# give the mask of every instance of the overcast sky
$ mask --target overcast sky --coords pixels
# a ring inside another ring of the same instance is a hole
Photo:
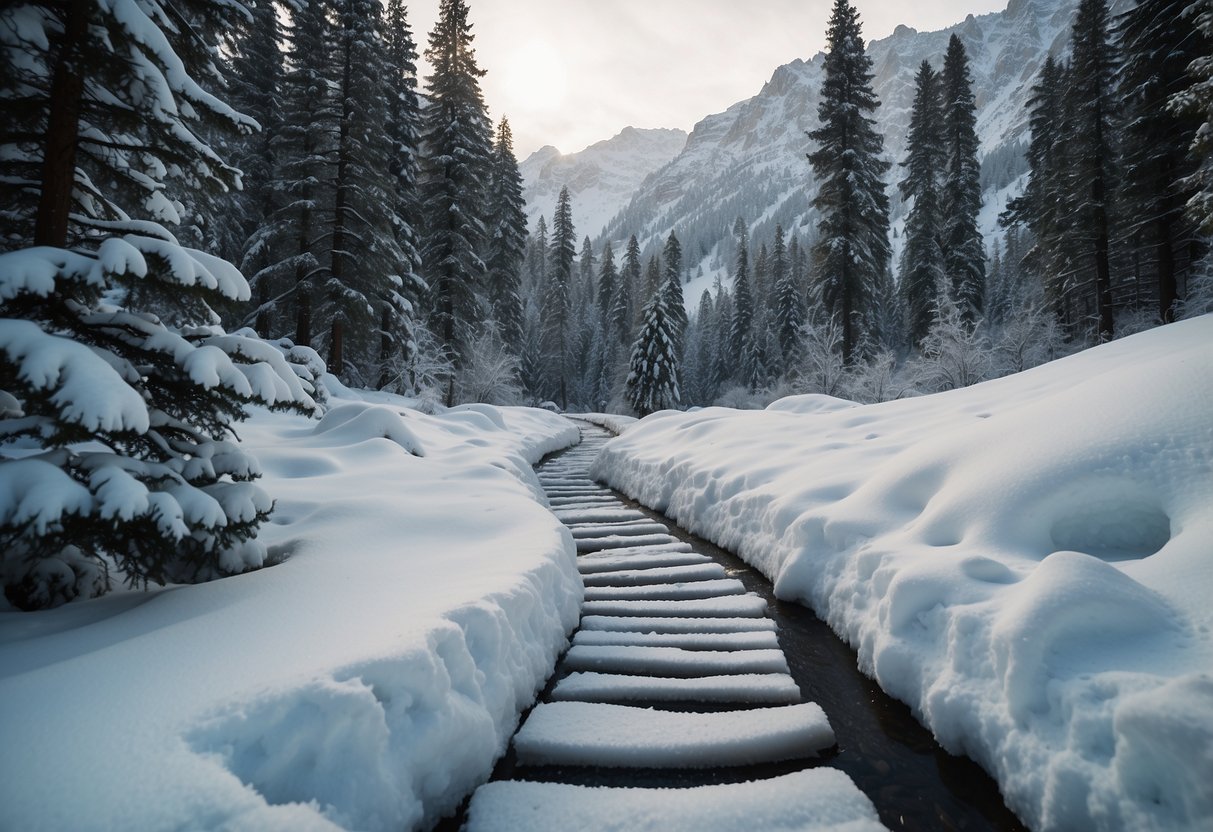
[[[624,127],[675,127],[689,131],[698,120],[757,93],[778,66],[797,58],[808,59],[822,49],[832,0],[468,0],[479,65],[489,73],[481,81],[492,119],[509,116],[519,160],[548,143],[569,154],[617,133]],[[920,30],[935,30],[961,21],[968,13],[981,14],[1006,8],[1004,0],[856,0],[866,39],[886,37],[900,22]],[[422,53],[437,15],[439,0],[418,0],[410,5],[410,21]],[[430,68],[423,62],[420,70],[424,79]]]

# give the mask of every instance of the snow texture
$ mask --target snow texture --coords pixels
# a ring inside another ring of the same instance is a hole
[[[742,766],[810,757],[835,744],[834,735],[823,710],[815,703],[712,713],[686,713],[598,703],[560,702],[542,704],[533,710],[513,741],[522,765],[582,765],[647,768],[703,768],[719,766]]]
[[[739,555],[774,580],[777,597],[806,603],[857,649],[861,668],[911,708],[947,750],[972,756],[996,778],[1010,807],[1034,830],[1213,829],[1213,793],[1208,779],[1213,741],[1213,569],[1209,555],[1213,526],[1213,316],[1204,316],[1123,339],[1011,377],[948,393],[857,407],[797,397],[759,413],[712,409],[648,418],[605,446],[593,470],[596,477]]]
[[[259,536],[279,565],[205,584],[123,592],[38,613],[0,612],[0,826],[29,832],[66,829],[395,830],[425,827],[450,811],[489,774],[524,711],[551,671],[577,619],[582,590],[570,535],[546,509],[530,463],[577,440],[576,427],[541,409],[483,408],[424,414],[385,394],[354,395],[328,376],[333,407],[321,421],[257,409],[242,427],[243,445],[258,457],[278,506]],[[6,506],[37,502],[42,512],[71,511],[74,491],[52,481],[59,472],[43,463],[14,461],[27,468],[0,484],[22,496],[0,494]],[[60,500],[34,500],[49,487]]]
[[[565,662],[570,669],[604,672],[619,672],[642,673],[670,677],[701,677],[735,672],[742,673],[788,673],[788,667],[782,651],[778,649],[736,651],[686,650],[675,647],[653,646],[597,646],[584,644],[572,646],[566,655]]]
[[[632,832],[735,832],[740,829],[760,829],[772,832],[875,832],[883,829],[871,803],[843,772],[827,768],[818,768],[753,782],[696,787],[687,789],[625,789],[514,781],[490,783],[478,791],[469,808],[467,832],[489,832],[493,830],[527,830],[531,832],[567,832],[571,830],[628,830]]]
[[[553,701],[580,701],[619,702],[634,701],[745,702],[754,703],[783,704],[800,702],[800,690],[791,676],[781,673],[761,673],[690,677],[691,678],[623,675],[595,672],[576,672],[559,681],[551,695]]]

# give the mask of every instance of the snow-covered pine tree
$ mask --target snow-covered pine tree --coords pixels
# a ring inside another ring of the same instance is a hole
[[[734,317],[734,304],[732,295],[725,289],[718,276],[715,287],[713,318],[715,347],[714,349],[715,361],[710,378],[710,384],[713,391],[709,401],[715,401],[721,388],[738,372],[736,353],[731,349],[732,339],[732,328]]]
[[[1162,323],[1174,320],[1180,272],[1189,270],[1195,258],[1189,248],[1196,237],[1192,222],[1184,210],[1195,189],[1183,184],[1196,170],[1195,159],[1188,154],[1188,146],[1201,123],[1197,115],[1167,109],[1168,96],[1185,86],[1189,64],[1210,52],[1210,41],[1182,15],[1191,0],[1144,0],[1118,18],[1116,29],[1122,62],[1118,81],[1120,98],[1124,106],[1123,165],[1118,206],[1128,225],[1125,229],[1136,261],[1146,261],[1146,268],[1154,273],[1159,315]]]
[[[780,373],[785,373],[792,362],[805,316],[804,296],[796,280],[797,276],[789,260],[783,227],[777,223],[772,255],[772,273],[776,295],[775,320],[781,350]]]
[[[249,278],[259,301],[244,323],[256,323],[261,336],[278,337],[290,334],[296,345],[311,346],[313,340],[314,304],[323,271],[321,263],[327,259],[325,242],[332,197],[329,172],[335,124],[339,112],[330,81],[332,44],[335,37],[326,2],[322,0],[303,0],[293,7],[283,94],[281,126],[275,141],[275,166],[270,189],[280,200],[277,208],[247,240],[243,262],[265,264]]]
[[[977,158],[979,143],[976,133],[976,108],[966,51],[958,36],[953,34],[949,41],[940,78],[942,98],[942,132],[945,160],[940,206],[944,267],[951,292],[963,319],[971,326],[981,315],[985,276],[985,248],[977,222],[982,203],[980,177],[981,167]]]
[[[1100,340],[1110,340],[1114,333],[1111,262],[1110,256],[1113,197],[1116,185],[1117,158],[1113,120],[1117,107],[1115,92],[1116,58],[1109,37],[1109,16],[1106,0],[1080,0],[1072,31],[1072,56],[1067,96],[1074,112],[1074,120],[1068,123],[1067,145],[1073,163],[1067,172],[1067,186],[1073,200],[1074,244],[1094,274],[1094,310],[1098,320],[1098,332]]]
[[[1065,237],[1068,221],[1064,214],[1065,190],[1064,184],[1065,158],[1063,142],[1063,100],[1066,71],[1048,54],[1039,73],[1028,104],[1031,110],[1029,119],[1030,141],[1028,150],[1029,178],[1023,194],[1009,201],[1007,209],[1000,217],[1000,224],[1010,229],[1026,224],[1035,243],[1029,251],[1023,252],[1023,257],[1031,261],[1042,278],[1048,303],[1059,320],[1065,320],[1062,276],[1066,256]],[[1017,270],[1022,266],[1016,258],[1014,265]]]
[[[422,159],[420,185],[424,223],[421,250],[423,273],[429,287],[429,323],[440,342],[453,356],[459,356],[480,314],[476,292],[486,270],[480,254],[484,247],[486,190],[492,150],[491,128],[479,82],[484,73],[477,63],[466,0],[442,0],[426,53],[434,72],[427,79],[427,105],[422,112]]]
[[[524,324],[521,294],[521,276],[526,250],[527,224],[521,177],[512,144],[512,133],[508,121],[503,118],[499,125],[495,141],[489,191],[488,296],[492,311],[507,349],[518,356],[522,348]]]
[[[640,248],[636,235],[631,235],[626,246],[615,299],[611,313],[613,323],[612,328],[622,347],[630,349],[635,331],[637,314],[637,304],[636,299],[641,286],[642,272]]]
[[[748,277],[742,269],[743,263],[739,254],[738,263],[738,270],[734,277],[733,305],[729,337],[729,346],[732,358],[739,380],[743,380],[743,368],[747,359],[753,352],[755,336],[754,327],[754,302]]]
[[[717,384],[715,380],[716,354],[720,346],[717,337],[715,314],[716,307],[709,291],[704,289],[695,317],[691,323],[687,346],[683,384],[685,397],[688,403],[703,406],[709,405],[716,396]]]
[[[578,276],[576,297],[578,305],[596,303],[596,297],[594,278],[594,255],[591,241],[587,234],[583,240],[578,261]]]
[[[865,335],[865,310],[871,299],[873,286],[887,267],[889,256],[889,201],[883,183],[890,164],[882,159],[883,141],[870,114],[880,105],[872,89],[871,59],[866,55],[857,10],[846,0],[835,0],[828,30],[823,82],[818,110],[820,127],[809,134],[818,147],[809,157],[820,187],[811,204],[819,213],[818,240],[814,247],[815,296],[842,328],[843,359],[850,364]]]
[[[550,391],[566,410],[568,405],[568,379],[570,372],[569,328],[573,311],[572,290],[576,245],[570,195],[566,186],[561,188],[553,219],[549,249],[546,282],[541,301],[545,368],[550,380]]]
[[[1185,89],[1175,91],[1167,106],[1174,112],[1193,115],[1201,121],[1189,149],[1190,157],[1198,167],[1182,184],[1195,190],[1188,203],[1189,214],[1205,235],[1213,234],[1213,56],[1207,50],[1191,60],[1187,72],[1192,81]],[[1190,5],[1184,14],[1204,37],[1206,44],[1213,40],[1213,1],[1199,0]]]
[[[389,0],[386,9],[384,38],[386,70],[389,74],[386,130],[391,146],[388,158],[394,201],[390,212],[395,226],[396,240],[404,259],[398,268],[402,282],[398,291],[382,309],[379,363],[381,368],[377,387],[385,387],[393,360],[398,360],[406,367],[413,361],[417,347],[415,324],[420,318],[427,287],[420,275],[421,261],[418,232],[420,226],[419,159],[420,106],[417,91],[417,49],[403,0]]]
[[[0,241],[0,384],[6,405],[0,426],[0,578],[8,601],[28,610],[106,591],[112,564],[128,583],[204,580],[261,566],[266,551],[254,536],[273,504],[254,483],[259,467],[232,439],[247,403],[302,409],[315,407],[308,390],[277,348],[253,338],[223,333],[210,303],[248,300],[249,285],[233,266],[213,256],[182,246],[161,223],[178,220],[181,193],[233,188],[237,176],[201,137],[214,131],[252,130],[253,124],[206,90],[203,84],[219,84],[218,45],[202,36],[233,25],[243,8],[231,3],[199,2],[190,8],[195,30],[177,10],[157,0],[132,0],[120,6],[82,3],[23,2],[0,9],[0,176],[5,232]]]
[[[233,106],[256,120],[262,129],[244,136],[232,143],[232,161],[242,172],[242,190],[229,198],[226,222],[232,229],[231,235],[238,240],[239,250],[220,253],[232,257],[245,275],[255,275],[274,261],[273,253],[266,249],[267,240],[256,233],[280,206],[281,196],[273,187],[279,152],[278,143],[282,128],[284,78],[286,70],[279,7],[273,0],[249,0],[251,19],[248,25],[236,28],[228,42],[232,52],[229,75],[230,100]],[[270,317],[271,281],[250,280],[261,315],[256,322],[257,331],[268,336],[272,327]]]
[[[682,287],[683,257],[681,243],[672,229],[663,248],[664,280],[669,297],[669,306],[667,311],[672,321],[676,335],[676,352],[681,356],[684,345],[688,319],[684,303],[684,295]]]
[[[321,317],[328,322],[328,367],[331,373],[368,385],[380,376],[379,358],[386,362],[397,351],[390,345],[412,341],[412,301],[404,295],[407,274],[411,290],[414,279],[413,257],[401,250],[396,231],[408,221],[396,215],[396,179],[390,170],[391,137],[385,132],[395,91],[389,86],[395,69],[387,62],[380,0],[334,0],[337,24],[334,57],[334,91],[339,101],[331,169],[333,208],[329,225],[329,269],[322,290]]]
[[[612,311],[617,297],[619,282],[618,272],[615,263],[612,245],[609,240],[604,243],[598,277],[597,289],[596,291],[604,336],[609,339],[614,339]]]
[[[663,271],[660,253],[655,251],[646,264],[642,284],[645,296],[650,297],[661,287],[663,280]]]
[[[936,298],[945,280],[940,191],[947,157],[943,134],[944,124],[940,77],[924,59],[918,71],[907,146],[907,158],[900,164],[906,174],[899,184],[902,199],[911,202],[905,225],[905,241],[900,270],[899,294],[904,308],[910,344],[918,345],[932,326]]]
[[[534,233],[528,237],[523,292],[524,305],[530,300],[534,300],[546,280],[546,271],[548,240],[548,231],[545,218],[541,214],[537,219]]]
[[[757,322],[762,323],[761,327],[756,326],[756,330],[761,329],[765,332],[769,311],[772,305],[772,284],[770,273],[769,253],[765,242],[761,242],[753,263],[751,286],[755,307],[755,317]]]
[[[632,349],[625,389],[625,397],[629,405],[642,417],[657,411],[677,407],[681,399],[679,379],[679,362],[676,346],[676,326],[669,312],[670,300],[668,286],[659,284],[645,307],[641,327]]]

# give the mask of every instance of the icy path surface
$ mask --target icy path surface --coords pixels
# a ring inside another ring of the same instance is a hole
[[[587,469],[607,437],[604,431],[586,428],[582,444],[537,469],[554,511],[568,526],[579,553],[578,563],[587,587],[580,628],[545,699],[530,714],[513,741],[519,779],[491,782],[477,790],[468,808],[467,830],[736,830],[748,828],[860,832],[883,829],[871,802],[843,772],[825,767],[804,768],[836,741],[823,709],[802,701],[763,598],[748,592],[716,562],[669,534],[669,530],[588,479]],[[576,772],[606,768],[641,771],[735,769],[737,782],[668,789],[579,784]],[[805,769],[772,776],[768,766],[777,763]]]

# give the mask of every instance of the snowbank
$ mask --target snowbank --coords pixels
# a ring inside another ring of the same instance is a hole
[[[582,591],[570,535],[547,510],[530,462],[577,439],[577,429],[560,417],[540,410],[471,406],[426,416],[380,394],[361,401],[341,389],[322,421],[258,411],[239,431],[266,471],[262,483],[278,507],[260,536],[280,565],[203,585],[126,592],[41,613],[0,613],[0,829],[409,829],[435,821],[486,778],[525,708],[549,674],[577,618]]]
[[[973,757],[996,777],[1011,807],[1034,829],[1213,829],[1213,604],[1213,317],[1207,316],[1131,337],[1015,376],[943,394],[861,407],[816,396],[785,400],[760,413],[713,408],[689,414],[656,413],[606,445],[594,475],[739,554],[773,579],[778,596],[810,605],[858,650],[860,666],[911,707],[948,750]]]
[[[569,414],[570,418],[582,420],[600,426],[616,435],[621,434],[638,421],[635,417],[605,413],[580,413],[576,414]]]

